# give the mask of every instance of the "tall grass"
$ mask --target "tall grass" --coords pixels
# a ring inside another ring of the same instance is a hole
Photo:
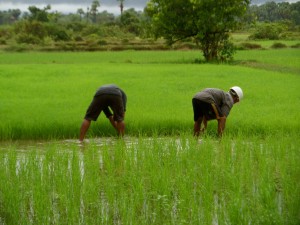
[[[298,134],[300,121],[298,115],[299,103],[299,66],[296,61],[299,50],[267,50],[271,56],[258,57],[263,51],[247,51],[247,56],[242,53],[238,53],[238,57],[243,60],[257,58],[258,63],[252,68],[236,65],[193,64],[193,60],[200,52],[152,52],[52,53],[0,54],[1,61],[0,76],[0,115],[1,119],[0,130],[0,140],[71,138],[77,138],[79,129],[82,119],[96,89],[102,84],[115,83],[125,90],[128,96],[128,105],[126,114],[127,134],[133,136],[141,134],[147,135],[160,134],[164,135],[177,134],[184,132],[191,132],[193,124],[191,100],[195,93],[206,87],[217,87],[225,90],[234,85],[238,85],[242,87],[245,93],[245,99],[239,104],[234,107],[228,119],[226,132],[230,135],[259,135],[263,137],[270,135],[282,136],[288,133]],[[97,123],[93,123],[87,137],[103,135],[108,136],[115,135],[115,131],[110,126],[102,114]],[[209,127],[208,133],[215,133],[216,125],[213,121]],[[279,63],[280,54],[287,58]],[[274,72],[273,65],[280,67],[278,71]],[[266,66],[255,68],[260,63]]]
[[[184,224],[299,224],[299,213],[299,141],[300,121],[298,113],[300,107],[298,49],[242,51],[237,54],[237,65],[194,64],[195,58],[199,58],[199,51],[154,52],[48,53],[0,54],[0,141],[0,224]],[[206,134],[200,139],[192,138],[193,116],[191,100],[196,92],[206,87],[217,87],[225,90],[234,85],[239,85],[244,89],[245,99],[239,104],[234,106],[228,118],[224,138],[216,138],[217,121],[210,122]],[[116,133],[102,114],[87,133],[90,143],[79,146],[72,138],[77,138],[82,119],[96,89],[104,83],[115,83],[124,89],[128,96],[128,103],[125,121],[127,125],[126,134],[124,139],[110,138]],[[38,139],[52,140],[47,142]]]
[[[257,138],[225,138],[220,140],[207,136],[200,140],[196,140],[187,133],[177,137],[163,138],[157,137],[151,138],[97,139],[83,146],[79,146],[72,142],[58,142],[27,146],[21,153],[18,149],[23,145],[12,145],[5,151],[1,151],[0,174],[0,217],[3,224],[299,224],[299,202],[297,197],[299,193],[299,163],[298,139],[287,138],[280,140],[271,138],[263,141]]]

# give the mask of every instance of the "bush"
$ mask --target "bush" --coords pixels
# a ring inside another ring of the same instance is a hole
[[[262,48],[261,45],[255,43],[251,43],[245,42],[246,43],[242,43],[241,46],[237,49],[241,50],[254,49],[260,49]]]
[[[46,26],[42,23],[37,21],[22,21],[18,23],[17,22],[14,28],[15,28],[15,33],[19,35],[24,35],[33,36],[41,40],[47,36],[48,35]]]
[[[12,36],[12,32],[13,34],[11,27],[5,26],[1,26],[0,29],[0,35],[1,39],[2,39],[6,40],[11,38]]]
[[[273,48],[277,49],[280,48],[286,48],[287,46],[285,44],[281,43],[275,43],[270,47]]]
[[[300,48],[300,43],[297,43],[297,44],[290,46],[293,48]]]
[[[225,41],[222,46],[219,53],[219,59],[223,62],[229,61],[233,60],[233,55],[235,54],[236,50],[236,49],[233,43],[229,41]]]
[[[5,51],[21,52],[30,50],[30,47],[26,44],[13,44],[15,45],[11,45],[6,48],[5,47]]]
[[[280,39],[280,36],[282,32],[286,29],[284,26],[273,23],[265,23],[257,25],[253,34],[249,36],[249,39],[263,39],[272,40],[276,40]]]
[[[6,40],[2,38],[0,40],[0,45],[6,45]]]
[[[17,43],[22,44],[20,43],[31,44],[38,44],[42,43],[42,40],[38,38],[38,37],[31,34],[24,33],[20,33],[22,34],[17,35],[16,39]]]
[[[48,24],[44,27],[46,27],[46,29],[48,36],[50,36],[53,40],[58,41],[69,41],[71,39],[70,37],[65,30],[65,28],[61,26],[54,24]]]
[[[84,39],[80,36],[78,35],[74,37],[74,40],[78,42],[84,41],[82,40]]]
[[[107,45],[108,44],[107,41],[103,40],[99,40],[98,43],[100,45]]]

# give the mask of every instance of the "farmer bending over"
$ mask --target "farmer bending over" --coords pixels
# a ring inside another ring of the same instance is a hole
[[[125,127],[124,118],[126,109],[127,97],[123,90],[115,85],[111,84],[112,85],[106,85],[102,86],[97,90],[89,107],[88,108],[81,126],[79,141],[83,141],[84,138],[87,131],[88,130],[92,120],[96,121],[102,110],[106,116],[109,120],[112,125],[117,131],[120,136],[124,136]],[[114,113],[112,115],[111,109]]]
[[[225,128],[226,120],[233,105],[238,102],[243,98],[243,92],[241,88],[237,86],[233,86],[235,87],[230,88],[229,93],[222,90],[214,88],[208,88],[203,90],[199,92],[194,96],[192,100],[194,115],[194,136],[199,136],[199,134],[204,132],[207,127],[207,121],[215,119],[219,120],[218,121],[218,135],[221,136]],[[204,127],[201,129],[202,122]]]

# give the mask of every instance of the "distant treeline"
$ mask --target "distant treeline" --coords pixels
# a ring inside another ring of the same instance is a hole
[[[121,40],[125,45],[127,40],[132,40],[136,37],[143,38],[149,37],[150,18],[148,18],[145,12],[137,11],[133,8],[123,11],[123,7],[120,7],[121,12],[118,16],[106,11],[101,11],[101,7],[98,1],[93,1],[92,5],[85,10],[81,8],[75,13],[65,14],[51,11],[51,4],[41,9],[35,6],[30,6],[27,12],[22,12],[18,9],[12,9],[5,11],[0,11],[0,45],[9,46],[23,44],[28,44],[48,46],[53,46],[62,48],[86,48],[98,50],[100,46],[106,46],[114,42],[114,38]],[[256,29],[252,37],[255,39],[276,39],[286,36],[281,34],[285,32],[295,31],[299,32],[300,18],[300,1],[293,3],[289,3],[285,2],[281,3],[269,2],[262,5],[250,5],[246,14],[242,22],[245,30]],[[66,41],[71,45],[65,46]],[[61,43],[64,43],[62,47]]]
[[[295,25],[300,25],[300,1],[299,1],[295,3],[281,2],[282,3],[268,2],[259,6],[257,5],[251,5],[248,9],[248,15],[250,19],[250,21],[267,22],[272,22],[289,21]]]
[[[34,18],[44,22],[52,20],[60,21],[61,22],[84,21],[92,23],[110,24],[116,22],[120,19],[120,15],[115,15],[106,11],[100,12],[101,6],[97,4],[96,5],[97,1],[94,1],[92,5],[86,10],[79,8],[76,13],[63,14],[59,12],[47,12],[51,9],[51,5],[49,5],[43,9],[39,9],[34,6],[30,6],[28,9],[29,12],[23,12],[19,9],[10,9],[6,11],[0,11],[0,25],[12,24],[18,21],[23,19]],[[296,25],[300,25],[300,1],[293,3],[284,2],[278,3],[273,1],[260,5],[250,5],[248,9],[248,13],[247,22],[252,22],[256,21],[261,22],[268,22],[289,21]],[[128,11],[135,12],[138,18],[143,16],[141,12],[137,13],[133,8]],[[122,13],[124,8],[121,8]],[[134,20],[133,22],[138,22]]]

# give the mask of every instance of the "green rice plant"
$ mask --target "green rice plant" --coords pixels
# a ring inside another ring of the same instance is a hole
[[[74,64],[70,64],[72,53],[57,53],[48,55],[32,53],[33,58],[38,57],[38,64],[26,63],[17,66],[7,63],[1,66],[1,95],[6,97],[1,100],[1,115],[0,136],[1,140],[12,139],[26,139],[77,138],[82,119],[96,89],[101,85],[107,83],[116,83],[124,89],[128,96],[128,110],[126,114],[127,134],[135,136],[140,134],[147,135],[157,134],[166,135],[191,131],[193,125],[191,99],[196,92],[206,87],[217,87],[225,90],[234,85],[240,85],[245,91],[245,101],[234,107],[228,121],[228,132],[237,133],[241,132],[250,135],[264,135],[299,131],[299,120],[297,112],[299,107],[298,100],[299,67],[296,62],[298,50],[282,50],[254,51],[247,52],[243,51],[238,52],[238,58],[245,62],[242,66],[204,64],[200,65],[174,63],[184,58],[193,58],[195,53],[177,53],[177,59],[171,57],[161,64],[156,64],[156,58],[152,61],[146,57],[148,54],[154,57],[153,53],[146,52],[116,53],[115,57],[108,58],[103,62],[96,64],[94,57],[108,57],[109,54],[92,53],[88,55],[84,53],[74,54]],[[116,134],[102,114],[97,123],[93,123],[89,133],[90,137],[101,135],[110,136]],[[51,61],[52,56],[61,57],[62,64],[43,63],[43,59]],[[117,62],[123,56],[134,62],[140,57],[140,63],[127,63]],[[84,60],[80,63],[81,58],[86,56],[95,62],[88,63]],[[158,59],[169,55],[171,53],[158,52]],[[212,122],[208,132],[214,131],[216,125]],[[288,111],[290,120],[282,120]],[[285,56],[287,60],[282,60],[280,56]],[[116,60],[116,62],[106,62],[110,60]],[[266,57],[271,53],[273,57]],[[251,113],[251,117],[244,116]],[[251,64],[251,59],[256,60]],[[172,64],[167,62],[174,60]],[[20,59],[25,56],[20,55]],[[248,66],[255,68],[243,67]]]
[[[299,141],[291,138],[280,140],[271,137],[264,140],[257,138],[226,138],[219,140],[208,136],[201,139],[195,139],[187,133],[180,136],[166,137],[145,137],[118,139],[102,139],[80,146],[73,143],[58,142],[49,144],[27,146],[24,153],[18,150],[22,145],[12,145],[5,151],[1,151],[0,176],[3,182],[1,182],[0,217],[4,224],[30,224],[75,224],[171,224],[198,223],[263,224],[297,224],[299,204],[297,199],[299,187],[298,178],[300,169],[298,165],[299,157],[298,151]]]
[[[236,65],[193,64],[199,53],[194,51],[160,52],[52,53],[0,54],[0,95],[5,97],[0,100],[0,115],[2,119],[0,126],[0,223],[9,224],[217,224],[297,224],[299,220],[299,149],[299,97],[298,88],[299,80],[298,49],[282,49],[278,50],[263,50],[238,51]],[[244,89],[245,97],[241,103],[234,106],[227,121],[225,133],[222,139],[216,137],[217,121],[210,122],[206,133],[199,139],[192,138],[193,116],[191,100],[196,92],[206,87],[217,87],[225,90],[238,83]],[[95,90],[103,83],[116,83],[125,90],[128,96],[128,105],[125,120],[127,126],[125,138],[115,138],[115,132],[103,114],[91,127],[88,134],[90,142],[79,146],[73,138],[77,138],[82,118]],[[22,141],[30,139],[35,141]]]

